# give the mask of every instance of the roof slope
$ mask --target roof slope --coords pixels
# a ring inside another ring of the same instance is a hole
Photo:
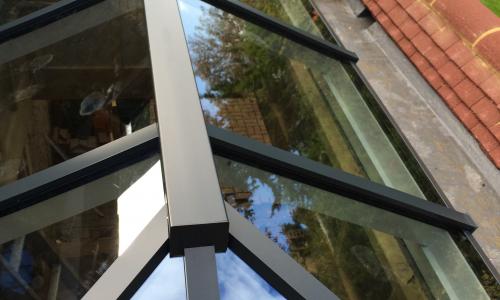
[[[462,123],[475,137],[483,150],[498,168],[500,167],[500,19],[478,1],[454,0],[362,0],[379,23],[409,58],[420,72]]]

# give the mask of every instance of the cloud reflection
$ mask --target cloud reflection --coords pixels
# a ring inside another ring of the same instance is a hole
[[[239,300],[253,300],[258,299],[260,300],[285,299],[265,281],[238,257],[229,250],[225,254],[216,254],[218,281],[219,279],[219,287],[222,300],[238,299]]]
[[[184,268],[183,258],[171,258],[167,255],[163,260],[135,294],[132,298],[134,300],[169,300],[186,299]]]

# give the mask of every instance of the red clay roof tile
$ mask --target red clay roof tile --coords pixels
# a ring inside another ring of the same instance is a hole
[[[397,1],[401,6],[402,8],[406,8],[412,4],[415,0],[397,0]]]
[[[433,34],[442,28],[443,28],[444,24],[443,21],[441,21],[439,17],[433,13],[430,13],[418,21],[419,24],[429,36]]]
[[[377,21],[381,24],[384,29],[388,28],[392,25],[394,26],[392,22],[389,18],[384,12],[380,12],[376,17]]]
[[[392,24],[391,28],[387,29],[387,33],[397,42],[404,38],[404,37],[403,33],[399,30],[397,26],[393,25]]]
[[[454,87],[461,82],[465,78],[465,74],[455,65],[455,63],[449,61],[437,70],[439,73],[443,78],[450,86],[450,87]]]
[[[475,104],[482,98],[484,97],[484,95],[480,89],[470,80],[466,78],[466,79],[462,80],[459,84],[454,87],[454,89],[457,94],[468,107],[472,107]]]
[[[416,49],[413,45],[407,38],[402,38],[398,43],[401,49],[406,55],[408,57],[412,56],[416,51]]]
[[[366,5],[369,9],[373,16],[377,16],[382,10],[375,1],[371,0],[364,3],[366,4]]]
[[[452,60],[460,67],[464,65],[468,62],[474,57],[471,51],[471,49],[466,46],[462,41],[459,41],[455,43],[445,51],[450,58]]]
[[[460,34],[473,37],[492,20],[470,26],[470,20],[458,20],[456,15],[446,20],[440,15],[435,13],[434,5],[439,11],[451,6],[451,14],[458,14],[458,18],[469,18],[469,14],[465,15],[455,7],[467,7],[453,0],[394,0],[363,0],[367,7],[390,36],[394,39],[401,49],[410,59],[428,82],[438,93],[446,104],[477,139],[481,147],[500,170],[500,76],[478,57],[472,47],[461,39]],[[473,47],[495,68],[500,69],[500,31],[480,39]],[[453,25],[461,22],[469,27],[461,30],[459,35],[447,21]],[[475,42],[470,40],[470,45]]]
[[[500,76],[496,75],[493,75],[489,78],[484,81],[480,86],[483,91],[498,105],[500,104]]]
[[[435,47],[429,51],[426,55],[426,57],[435,69],[438,69],[443,66],[450,61],[449,60],[449,59],[445,53],[438,47]]]
[[[500,70],[500,31],[496,31],[480,40],[478,44],[474,47],[480,52],[482,56],[488,60],[497,70]]]
[[[472,134],[479,140],[480,144],[480,145],[486,152],[490,152],[496,148],[500,145],[496,138],[495,138],[485,126],[480,123],[475,126],[475,127],[471,129]]]
[[[434,68],[429,68],[422,73],[422,74],[433,88],[436,90],[438,89],[445,84],[445,83],[442,78]]]
[[[424,55],[429,51],[435,46],[435,44],[432,40],[425,32],[421,31],[421,32],[411,39],[412,42],[419,52]]]
[[[492,28],[500,26],[500,18],[498,17],[485,6],[481,4],[479,0],[472,1],[470,0],[465,1],[449,0],[439,0],[434,3],[432,7],[436,9],[439,13],[451,23],[455,29],[459,31],[468,41],[472,43],[483,33]]]
[[[461,103],[452,108],[453,111],[460,120],[469,130],[478,125],[479,124],[479,120],[478,119],[467,106],[462,103]]]
[[[496,123],[500,122],[500,113],[495,104],[488,98],[484,97],[471,107],[471,109],[486,127],[493,127]]]
[[[486,64],[480,59],[476,57],[475,57],[461,68],[468,77],[477,85],[479,85],[487,79],[493,74],[489,66]]]
[[[410,18],[410,17],[406,12],[401,6],[398,5],[392,9],[388,14],[391,19],[395,25],[400,26]]]
[[[411,17],[415,20],[418,21],[427,15],[430,11],[430,9],[424,4],[419,1],[415,1],[415,2],[407,7],[406,10]]]
[[[432,66],[430,64],[427,60],[427,59],[418,52],[415,52],[410,58],[413,63],[417,68],[419,71],[423,73],[426,70]]]
[[[398,5],[398,3],[394,0],[378,0],[377,2],[380,7],[387,13],[391,11],[392,9]]]
[[[462,103],[461,101],[452,89],[447,85],[443,85],[438,89],[438,93],[445,101],[448,106],[448,107],[452,108]]]
[[[500,141],[500,120],[492,126],[488,128],[491,133]]]
[[[446,50],[452,46],[455,43],[460,40],[457,34],[451,29],[447,27],[442,27],[442,28],[438,30],[434,33],[431,36],[434,41],[441,49]]]
[[[411,39],[417,35],[421,30],[420,26],[412,19],[407,19],[406,21],[400,28],[404,35],[409,39]]]

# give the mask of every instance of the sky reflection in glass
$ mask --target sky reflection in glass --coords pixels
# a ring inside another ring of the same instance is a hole
[[[183,258],[181,257],[171,258],[167,255],[132,298],[134,300],[161,300],[170,299],[174,300],[181,299],[186,299],[184,268]]]
[[[220,295],[222,300],[238,299],[241,300],[252,300],[256,299],[263,300],[285,299],[254,271],[232,252],[229,249],[226,253],[216,254],[217,268],[217,272],[219,283]]]

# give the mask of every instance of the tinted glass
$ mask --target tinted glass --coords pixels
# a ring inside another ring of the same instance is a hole
[[[217,172],[225,199],[264,234],[274,241],[293,258],[342,299],[489,299],[484,290],[448,233],[444,230],[328,192],[227,159],[216,157]]]
[[[108,0],[0,45],[0,185],[4,184],[36,172],[112,141],[155,122],[152,81],[149,58],[145,18],[141,0],[124,1]]]
[[[168,254],[159,265],[155,269],[131,299],[134,300],[166,300],[170,299],[175,300],[186,299],[185,281],[184,272],[184,265],[182,257],[171,258]]]
[[[202,105],[208,123],[312,159],[323,163],[421,197],[424,195],[390,139],[384,132],[359,91],[353,83],[343,64],[221,11],[196,0],[181,0],[180,7]]]
[[[336,43],[323,22],[319,14],[313,6],[311,5],[310,0],[239,0],[242,2],[263,12],[268,15],[276,18],[281,21],[289,24],[309,33],[325,39],[333,43]]]
[[[15,20],[22,17],[60,1],[61,0],[0,0],[0,26],[4,24]]]
[[[230,250],[225,253],[220,253],[216,254],[217,272],[219,283],[220,295],[222,300],[230,300],[234,299],[245,300],[251,300],[260,299],[264,300],[285,299],[244,262]]]
[[[0,218],[0,299],[77,299],[82,297],[108,268],[129,246],[158,212],[165,209],[159,158],[153,157],[90,183],[4,217]],[[146,192],[149,198],[142,197]]]

